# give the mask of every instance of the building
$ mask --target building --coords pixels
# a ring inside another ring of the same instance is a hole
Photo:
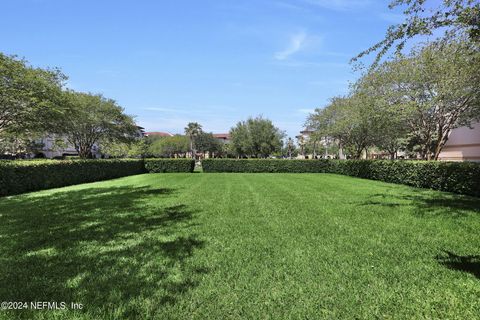
[[[67,156],[78,156],[78,153],[74,146],[68,143],[66,139],[64,138],[53,135],[49,135],[41,139],[40,144],[44,145],[38,153],[34,155],[36,157],[53,159],[51,158],[61,158]],[[96,158],[101,156],[98,152],[98,146],[94,144],[93,152],[93,156]]]
[[[149,136],[154,137],[169,137],[173,136],[173,134],[166,132],[146,132],[145,131],[144,136],[149,137]]]
[[[300,135],[296,135],[297,142],[300,148],[300,152],[297,158],[302,159],[309,158],[307,159],[319,158],[323,158],[332,159],[337,157],[336,154],[331,153],[331,147],[334,143],[334,139],[330,137],[323,137],[317,141],[315,147],[315,152],[312,145],[309,146],[308,151],[306,146],[310,143],[311,137],[314,131],[308,128],[300,132]],[[340,158],[344,160],[344,157],[341,148],[340,151]]]
[[[216,139],[225,144],[231,143],[230,142],[231,138],[229,133],[220,133],[216,134],[212,134]]]
[[[472,124],[472,128],[466,126],[453,129],[450,134],[448,139],[439,156],[439,160],[446,161],[475,161],[480,162],[480,122]]]
[[[54,135],[48,135],[37,142],[42,145],[41,150],[34,155],[30,155],[33,157],[50,158],[62,158],[66,156],[78,156],[78,153],[74,146],[69,143],[65,138]],[[105,156],[105,155],[101,153],[101,149],[98,144],[94,144],[92,150],[92,156],[95,158],[101,158]],[[134,135],[135,138],[141,138],[145,136],[144,127],[137,126],[137,131]]]

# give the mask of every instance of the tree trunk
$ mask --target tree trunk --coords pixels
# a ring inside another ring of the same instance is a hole
[[[339,146],[339,159],[345,159],[345,157],[343,153],[343,148],[341,144]]]
[[[437,161],[440,154],[444,146],[448,140],[449,134],[451,130],[451,129],[446,132],[440,137],[435,150],[434,156],[434,160]]]

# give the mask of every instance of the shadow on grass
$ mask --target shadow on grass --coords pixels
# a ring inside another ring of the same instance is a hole
[[[165,206],[162,201],[175,196],[175,189],[153,189],[146,187],[111,187],[67,191],[41,196],[23,196],[0,199],[0,301],[52,301],[79,302],[85,306],[85,311],[99,314],[114,311],[121,317],[134,317],[158,310],[163,304],[172,303],[198,284],[200,277],[209,270],[191,263],[193,254],[205,245],[194,232],[195,226],[194,219],[196,211],[183,204]]]
[[[444,254],[436,257],[437,261],[442,265],[450,269],[470,273],[478,279],[480,279],[480,255],[475,255],[461,256],[454,253],[448,251],[444,251]]]
[[[407,194],[399,191],[392,191],[387,188],[387,192],[371,195],[370,198],[358,205],[365,206],[374,205],[392,208],[395,208],[407,206],[412,207],[414,214],[420,217],[433,217],[437,216],[454,217],[459,217],[474,214],[480,214],[480,198],[444,193],[433,192],[429,190],[415,190],[415,193],[411,192]]]

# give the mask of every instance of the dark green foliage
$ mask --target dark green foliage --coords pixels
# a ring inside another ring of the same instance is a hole
[[[409,161],[355,160],[281,160],[245,159],[238,160],[224,159],[207,159],[202,161],[203,172],[271,172],[298,173],[302,172],[321,173],[334,173],[363,178],[413,186],[476,196],[480,196],[480,164],[468,162]]]
[[[259,159],[204,159],[202,162],[202,167],[204,172],[249,172],[254,173],[267,172],[290,173],[321,173],[328,172],[329,162],[328,160],[293,160]]]
[[[193,160],[187,159],[149,159],[145,160],[137,159],[107,159],[105,160],[65,160],[61,161],[51,160],[36,160],[0,161],[0,196],[12,195],[27,192],[52,188],[110,179],[149,172],[193,172],[195,164]]]
[[[208,133],[202,132],[195,137],[195,140],[194,145],[197,152],[202,152],[204,153],[209,152],[210,154],[223,152],[222,151],[223,144],[218,139],[214,137],[212,133]]]
[[[265,158],[277,152],[281,151],[282,145],[282,140],[285,135],[279,128],[275,127],[271,120],[259,116],[255,118],[251,117],[245,121],[238,122],[235,127],[231,128],[230,132],[231,140],[231,147],[235,154],[242,156],[261,158]]]
[[[145,159],[145,168],[148,172],[155,173],[162,173],[183,172],[193,172],[195,164],[195,161],[192,159]]]
[[[10,195],[39,190],[110,179],[131,175],[138,174],[145,172],[143,161],[135,159],[118,159],[112,160],[67,160],[61,161],[49,160],[27,161],[23,160],[19,161],[0,161],[0,196]]]

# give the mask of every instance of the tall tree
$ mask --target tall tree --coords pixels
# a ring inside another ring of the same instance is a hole
[[[293,139],[290,137],[289,137],[286,143],[287,154],[288,158],[292,158],[292,153],[293,153],[295,149],[295,145]]]
[[[10,131],[24,134],[28,131],[46,131],[51,125],[62,113],[62,105],[60,102],[62,86],[67,77],[57,69],[47,70],[31,67],[25,60],[19,59],[14,56],[8,56],[0,53],[0,132]]]
[[[192,155],[192,158],[196,159],[195,140],[196,137],[203,132],[202,127],[199,123],[195,122],[192,122],[188,123],[184,130],[185,134],[188,136],[190,143],[190,151]]]
[[[11,157],[17,158],[32,154],[38,154],[44,146],[40,141],[39,137],[33,136],[30,134],[13,133],[7,132],[3,132],[0,136],[0,155],[7,155]]]
[[[271,121],[260,116],[254,118],[250,118],[245,121],[238,122],[237,125],[230,130],[231,143],[234,150],[238,156],[251,156],[261,158],[267,157],[275,152],[281,151],[284,134],[281,130],[274,126]]]
[[[129,141],[134,139],[138,129],[132,117],[125,114],[123,108],[118,105],[114,100],[108,99],[100,95],[81,93],[67,90],[64,94],[64,102],[68,107],[68,113],[64,114],[62,120],[54,127],[52,127],[52,131],[59,134],[64,137],[68,142],[74,146],[81,158],[89,158],[93,156],[93,147],[101,141],[104,143],[123,141]]]
[[[316,135],[331,138],[339,142],[339,148],[346,148],[352,157],[357,159],[361,157],[363,151],[374,144],[375,139],[378,116],[375,111],[376,106],[372,98],[362,93],[352,93],[351,95],[343,97],[336,97],[332,99],[330,104],[322,109],[316,109],[315,112],[308,117],[307,122],[308,126],[314,129]]]
[[[364,113],[369,111],[373,114],[369,115],[375,119],[372,143],[378,148],[389,153],[391,159],[395,158],[398,152],[404,145],[408,134],[405,110],[397,107],[398,98],[390,96],[380,85],[373,85],[373,83],[381,83],[385,80],[373,71],[365,75],[359,79],[353,88],[364,95],[370,97],[370,103],[374,108],[365,108]]]
[[[297,142],[299,146],[300,150],[300,154],[303,158],[305,156],[305,152],[306,140],[304,136],[302,135],[300,135],[295,138],[297,138]]]
[[[143,138],[137,138],[130,141],[113,141],[109,140],[101,142],[100,147],[101,153],[109,156],[115,158],[144,158],[149,154],[150,140]]]
[[[480,45],[464,40],[456,40],[448,43],[442,42],[431,43],[423,47],[416,48],[407,57],[400,56],[393,60],[380,65],[368,79],[366,86],[373,88],[372,93],[376,91],[378,99],[387,99],[396,112],[403,114],[406,120],[406,125],[411,136],[423,146],[421,152],[423,159],[436,159],[447,141],[452,128],[462,125],[469,125],[480,118]]]
[[[168,157],[172,158],[186,155],[189,150],[189,138],[186,136],[177,135],[169,137],[163,137],[152,142],[152,143],[149,149],[149,153],[154,156],[159,157]]]
[[[210,156],[222,152],[223,147],[221,142],[217,139],[214,137],[212,133],[207,133],[203,132],[201,133],[195,137],[195,148],[196,150],[201,152],[205,155],[206,152],[208,152]]]
[[[390,9],[403,6],[404,21],[400,23],[392,25],[388,28],[384,39],[361,53],[353,59],[354,61],[364,56],[373,52],[378,52],[373,66],[377,65],[381,58],[393,47],[395,47],[396,52],[400,53],[409,39],[419,35],[432,35],[435,30],[444,31],[443,40],[460,37],[466,33],[468,36],[468,40],[476,43],[480,42],[480,2],[477,0],[441,0],[439,4],[434,1],[420,0],[394,0],[389,5]],[[431,10],[432,6],[437,6]]]

